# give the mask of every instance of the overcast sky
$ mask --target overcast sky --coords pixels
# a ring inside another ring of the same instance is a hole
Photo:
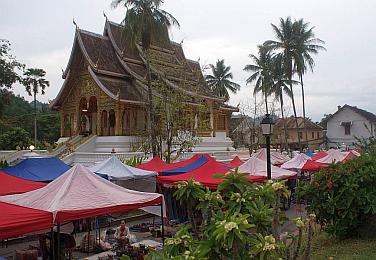
[[[244,66],[250,62],[247,54],[256,53],[256,45],[274,37],[270,24],[278,24],[280,17],[302,18],[315,27],[316,36],[325,41],[327,50],[315,56],[316,66],[313,74],[308,74],[305,80],[307,115],[315,120],[320,120],[325,113],[332,113],[337,109],[337,105],[350,104],[376,113],[375,91],[376,87],[376,35],[375,31],[376,13],[376,0],[317,0],[313,1],[303,0],[265,0],[261,1],[239,0],[228,1],[222,0],[166,0],[162,8],[174,15],[181,24],[180,29],[172,29],[171,38],[178,42],[182,41],[186,56],[194,60],[200,59],[201,65],[213,63],[218,59],[225,59],[225,64],[231,66],[235,81],[242,86],[238,94],[231,96],[230,104],[234,104],[251,102],[253,87],[244,85],[248,74],[243,71]],[[115,10],[111,8],[111,0],[66,0],[62,1],[42,0],[27,1],[1,0],[0,17],[0,38],[11,40],[13,52],[20,61],[31,67],[45,68],[51,86],[40,100],[47,101],[55,98],[62,84],[61,71],[67,64],[73,42],[74,32],[73,17],[81,29],[102,33],[105,20],[103,16],[103,10],[111,21],[121,22],[125,11],[120,8]],[[301,111],[300,90],[296,89],[298,113]],[[26,96],[21,86],[16,86],[14,92]],[[286,109],[291,112],[291,107]]]

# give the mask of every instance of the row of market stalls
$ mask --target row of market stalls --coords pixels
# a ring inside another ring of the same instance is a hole
[[[48,228],[74,220],[142,208],[148,212],[164,216],[163,208],[163,195],[155,192],[157,186],[171,188],[171,185],[179,181],[186,181],[193,178],[204,186],[214,190],[223,180],[214,175],[229,173],[238,167],[240,172],[248,173],[247,178],[254,182],[260,182],[266,179],[266,152],[263,148],[245,162],[236,157],[232,161],[227,163],[221,162],[208,155],[196,155],[189,159],[173,163],[166,163],[157,157],[136,167],[127,166],[114,156],[89,168],[79,165],[71,167],[56,158],[28,158],[16,165],[3,169],[0,173],[0,225],[0,240]],[[293,178],[301,171],[318,171],[330,163],[345,161],[360,155],[356,151],[342,152],[335,150],[323,151],[311,157],[304,154],[299,154],[291,159],[277,152],[272,152],[272,179],[286,179]],[[170,200],[166,198],[166,207],[171,210],[168,204]]]

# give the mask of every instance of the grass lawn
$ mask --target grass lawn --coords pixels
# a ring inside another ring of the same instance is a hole
[[[320,259],[326,260],[330,257],[333,257],[334,260],[338,259],[343,260],[376,260],[376,240],[372,240],[350,239],[339,241],[331,238],[323,232],[318,231],[315,236],[313,243],[312,252],[312,259],[317,260],[315,259],[322,260]]]

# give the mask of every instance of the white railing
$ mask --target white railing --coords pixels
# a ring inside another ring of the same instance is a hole
[[[71,165],[75,164],[80,163],[86,166],[89,166],[102,161],[111,157],[114,156],[122,160],[125,160],[131,158],[135,156],[144,156],[144,153],[140,152],[117,153],[98,153],[78,152],[74,152],[62,159],[66,164]]]

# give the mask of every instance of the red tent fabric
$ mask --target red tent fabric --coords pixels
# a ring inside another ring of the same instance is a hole
[[[140,169],[152,171],[161,172],[170,170],[175,169],[182,167],[184,167],[196,161],[201,155],[197,154],[195,155],[189,159],[173,163],[167,163],[163,161],[158,157],[154,157],[153,159],[148,162],[142,164],[135,167]]]
[[[32,232],[50,228],[52,227],[52,213],[41,210],[33,209],[19,206],[6,203],[0,202],[0,239],[4,239],[14,237]]]
[[[168,165],[167,163],[162,160],[157,156],[156,156],[149,161],[136,166],[134,167],[137,168],[145,170],[159,172],[164,170]]]
[[[35,182],[15,177],[4,172],[0,171],[0,196],[7,195],[22,193],[38,189],[43,187],[47,185],[48,184],[37,182]]]
[[[312,157],[311,159],[315,161],[323,158],[329,154],[325,151],[320,151],[313,156]]]
[[[227,164],[231,167],[234,168],[238,167],[244,163],[238,156],[235,156],[230,163]]]
[[[0,201],[16,205],[45,211],[53,214],[53,223],[62,223],[68,221],[106,214],[124,211],[153,205],[157,205],[161,203],[163,198],[161,194],[135,191],[126,189],[110,182],[102,178],[91,172],[82,165],[77,164],[65,173],[44,187],[40,189],[21,194],[1,196]]]
[[[326,165],[312,160],[307,160],[303,166],[302,166],[301,170],[304,171],[308,171],[313,172],[318,171],[325,167],[326,167]]]
[[[169,184],[173,184],[179,181],[187,181],[193,177],[195,181],[200,182],[202,185],[211,189],[215,189],[224,179],[214,178],[214,175],[219,174],[223,174],[227,173],[231,170],[222,163],[217,161],[209,156],[209,160],[204,165],[197,169],[188,173],[170,176],[158,176],[156,180],[160,183]],[[252,181],[261,181],[265,179],[264,177],[260,176],[246,176]]]
[[[349,152],[344,153],[346,154],[344,158],[341,162],[345,162],[355,158],[358,156],[356,155],[352,152],[351,151]]]

